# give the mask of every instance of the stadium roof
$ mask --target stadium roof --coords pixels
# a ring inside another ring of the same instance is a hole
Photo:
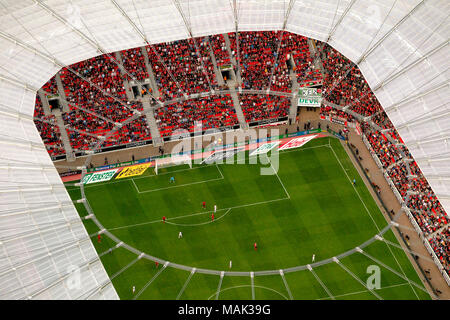
[[[1,0],[0,5],[0,253],[0,298],[94,298],[118,298],[71,200],[66,192],[32,120],[36,91],[62,67],[104,53],[156,43],[234,31],[285,30],[326,42],[357,64],[425,175],[446,211],[450,213],[450,150],[449,33],[450,2],[446,0],[294,0],[290,1],[236,0],[151,0]],[[71,265],[80,266],[80,286],[70,285]]]

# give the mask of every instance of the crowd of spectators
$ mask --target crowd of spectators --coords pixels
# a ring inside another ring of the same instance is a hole
[[[322,105],[320,109],[320,115],[323,117],[327,116],[331,118],[335,118],[335,117],[346,120],[350,122],[352,122],[355,120],[353,116],[343,111],[327,105]]]
[[[323,87],[324,97],[327,101],[340,105],[350,105],[350,110],[365,116],[369,116],[381,110],[381,106],[365,80],[359,68],[337,51],[326,43],[323,47],[321,43],[318,47],[322,60],[324,71]]]
[[[429,239],[430,244],[432,247],[441,263],[447,271],[450,270],[450,227],[446,227],[441,232],[434,235]]]
[[[272,68],[275,62],[279,40],[277,37],[277,33],[272,31],[258,31],[254,32],[240,32],[238,36],[239,46],[239,55],[237,50],[236,35],[235,33],[230,33],[229,35],[231,46],[232,54],[240,63],[242,86],[244,89],[267,90],[270,86],[270,79]]]
[[[172,98],[181,96],[183,93],[187,94],[191,94],[210,91],[210,83],[212,87],[216,81],[214,72],[206,66],[212,66],[209,55],[203,54],[199,57],[192,39],[185,39],[176,41],[169,43],[162,43],[147,47],[148,56],[153,68],[158,88],[160,91],[160,100],[166,100]],[[196,40],[198,45],[207,48],[203,41]]]
[[[59,128],[56,124],[56,119],[54,115],[50,115],[46,116],[45,115],[40,97],[37,94],[36,99],[34,114],[34,122],[39,133],[50,156],[56,156],[64,154],[65,152],[61,138]]]
[[[415,220],[425,236],[429,237],[429,241],[433,249],[448,273],[450,274],[449,253],[448,247],[441,247],[442,244],[447,245],[450,241],[448,231],[445,227],[450,225],[450,219],[417,164],[411,156],[407,148],[402,144],[403,142],[387,116],[382,112],[373,117],[373,121],[390,132],[385,134],[371,128],[366,122],[361,125],[363,132],[396,188],[403,200],[406,204]],[[440,231],[444,228],[447,233]],[[394,143],[389,140],[393,139]]]
[[[244,94],[240,94],[239,97],[241,107],[244,115],[247,122],[259,121],[265,119],[269,119],[287,117],[289,113],[289,109],[291,104],[291,99],[286,97],[270,95]]]
[[[58,91],[58,89],[56,81],[55,76],[54,76],[42,86],[42,88],[45,92],[46,93],[55,95],[59,94]]]
[[[290,44],[293,60],[295,64],[294,70],[296,74],[297,78],[297,82],[302,86],[305,84],[317,84],[322,82],[322,74],[319,68],[316,67],[315,63],[314,58],[311,54],[307,38],[302,36],[293,34],[289,34],[289,39],[284,40]]]
[[[236,115],[230,95],[219,96],[215,95],[214,96],[204,97],[200,99],[187,100],[158,108],[155,112],[155,117],[161,136],[165,137],[169,136],[178,129],[184,129],[193,132],[201,129],[202,131],[213,128],[229,127],[238,124],[238,120]]]
[[[274,70],[271,80],[270,87],[271,90],[283,92],[291,92],[292,88],[292,80],[290,76],[290,72],[289,65],[292,63],[291,58],[296,49],[296,47],[298,44],[297,40],[300,36],[300,38],[304,38],[304,37],[285,32],[281,32],[277,34],[278,40],[281,36],[282,41],[279,45],[279,52],[276,59]],[[291,65],[293,70],[296,68]]]
[[[219,68],[223,66],[230,65],[231,61],[230,57],[224,37],[220,34],[216,35],[214,35],[209,37],[210,42],[216,61],[217,65]]]
[[[145,63],[145,59],[141,48],[134,48],[130,49],[121,51],[121,56],[124,69],[133,76],[131,77],[125,73],[125,77],[127,81],[134,80],[142,81],[149,78],[149,75]]]
[[[375,113],[371,118],[372,121],[377,125],[383,129],[392,129],[393,127],[393,126],[387,115],[384,111],[380,111],[380,112]]]

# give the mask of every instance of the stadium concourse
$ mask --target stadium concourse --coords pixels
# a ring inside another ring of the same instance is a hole
[[[299,83],[322,84],[325,99],[331,104],[320,107],[320,116],[344,119],[361,125],[362,131],[420,227],[446,271],[450,274],[450,257],[449,218],[378,101],[357,66],[327,44],[314,43],[315,55],[311,52],[307,38],[286,32],[243,32],[239,34],[240,62],[236,69],[241,69],[242,88],[252,90],[271,90],[273,94],[238,93],[239,105],[247,123],[268,120],[280,121],[288,116],[294,87],[293,80]],[[218,87],[220,72],[214,72],[214,64],[222,66],[237,58],[236,34],[229,34],[167,43],[121,51],[119,55],[108,54],[77,63],[59,71],[62,86],[70,111],[61,113],[72,149],[78,151],[91,150],[99,140],[96,136],[105,135],[114,128],[114,124],[130,117],[134,110],[143,111],[141,96],[128,100],[126,92],[127,81],[132,78],[140,81],[150,78],[144,57],[147,52],[157,88],[142,92],[151,96],[155,106],[154,115],[161,137],[169,137],[174,131],[183,129],[193,132],[200,121],[203,129],[230,129],[239,124],[232,98],[230,93],[200,97],[158,106],[157,100],[180,98],[184,94],[189,95],[223,89]],[[49,124],[55,122],[53,115],[44,116],[42,101],[36,96],[35,121],[50,154],[54,156],[64,154],[58,126]],[[150,128],[142,117],[116,131],[103,146],[108,147],[151,139]],[[42,88],[46,95],[57,94],[58,88],[53,77]],[[344,106],[364,118],[362,122],[349,113],[329,106],[333,104]],[[224,38],[229,37],[231,45],[229,57]],[[380,130],[374,129],[367,120],[373,122]],[[120,72],[121,63],[126,72]],[[154,98],[156,89],[160,98]],[[114,60],[121,55],[122,61]],[[294,77],[289,77],[292,70]]]
[[[420,239],[424,242],[445,280],[450,276],[450,224],[447,185],[439,176],[449,166],[441,165],[440,143],[447,140],[448,124],[439,112],[447,110],[448,84],[447,74],[448,64],[448,27],[446,23],[449,4],[442,0],[416,1],[400,6],[385,0],[374,7],[360,1],[337,1],[316,17],[325,21],[324,30],[310,30],[311,26],[297,26],[303,21],[311,21],[300,14],[304,11],[299,2],[272,1],[258,5],[236,1],[224,4],[217,1],[193,3],[192,18],[209,19],[209,14],[199,14],[203,9],[211,11],[211,21],[227,24],[215,33],[209,30],[200,32],[185,17],[186,9],[178,1],[161,11],[171,13],[154,19],[148,14],[149,20],[134,19],[117,3],[109,4],[110,9],[125,19],[119,26],[132,29],[133,36],[123,35],[123,41],[104,40],[109,36],[93,36],[98,30],[84,21],[87,17],[79,12],[75,22],[42,1],[37,1],[31,12],[40,11],[34,16],[23,14],[20,32],[16,33],[17,18],[7,10],[0,15],[8,16],[0,35],[5,44],[5,62],[20,60],[19,66],[0,76],[7,85],[5,97],[16,102],[21,94],[10,94],[10,86],[30,89],[30,85],[22,82],[23,60],[39,65],[39,73],[46,69],[57,71],[36,93],[33,121],[52,160],[66,168],[58,171],[72,171],[82,159],[90,158],[94,152],[109,152],[92,157],[106,163],[121,152],[131,152],[126,148],[152,144],[157,147],[170,144],[171,135],[181,129],[192,134],[200,129],[238,130],[275,124],[292,132],[306,129],[308,119],[304,112],[297,113],[298,92],[300,87],[319,87],[323,98],[318,114],[323,128],[328,125],[356,129],[367,152],[375,161],[404,211],[408,213]],[[28,25],[29,21],[38,21],[37,16],[56,21],[62,32],[50,35],[52,45],[39,43],[41,37],[32,35],[33,41],[19,39],[39,29]],[[241,19],[261,12],[263,22],[267,14],[278,23],[261,26],[256,24],[240,25]],[[34,297],[47,292],[45,286],[40,284],[36,290],[19,288],[16,297]],[[35,4],[25,1],[9,8],[14,13]],[[100,291],[99,298],[116,298],[114,289]],[[169,21],[178,21],[183,31],[178,33],[165,24]],[[66,35],[73,32],[84,44],[75,46]],[[94,10],[91,17],[103,22],[108,16]],[[145,28],[155,30],[155,40],[149,43]],[[20,286],[21,280],[3,280],[12,287]],[[67,297],[65,290],[59,289],[51,297]],[[357,33],[362,44],[354,42],[349,30]],[[58,42],[51,38],[61,39],[61,50],[49,47]],[[7,118],[11,112],[8,100],[3,108]],[[52,50],[65,53],[59,62]],[[16,111],[22,116],[23,96]],[[210,21],[197,22],[214,30]],[[32,58],[24,58],[29,53],[39,61],[43,58],[42,66]],[[429,123],[427,118],[430,107],[434,109]],[[360,141],[350,140],[361,151]],[[267,10],[266,5],[277,7],[278,11]],[[30,75],[40,86],[44,82]],[[92,247],[86,246],[86,252],[93,254]],[[4,131],[7,142],[12,138]],[[367,23],[366,14],[373,18]],[[55,180],[45,177],[49,184]],[[413,113],[405,109],[410,105]]]

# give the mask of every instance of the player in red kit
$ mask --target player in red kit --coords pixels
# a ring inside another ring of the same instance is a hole
[[[254,246],[254,250],[257,250],[257,243],[255,241]]]
[[[214,217],[214,212],[211,216],[212,221],[214,221],[215,215]]]
[[[98,243],[102,242],[101,241],[101,236],[102,235],[98,234]]]
[[[202,203],[202,206],[205,210],[206,206],[206,202],[204,200]]]
[[[156,268],[158,268],[159,264],[156,260],[155,263]]]
[[[163,223],[165,223],[166,219],[166,217],[164,215],[162,218]]]

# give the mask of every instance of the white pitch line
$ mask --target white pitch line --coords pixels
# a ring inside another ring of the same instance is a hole
[[[217,168],[222,178],[224,179],[224,176],[218,165],[216,163],[216,168]]]
[[[223,176],[219,178],[217,178],[205,180],[179,185],[172,186],[161,188],[154,189],[143,191],[138,191],[139,194],[148,193],[165,190],[182,187],[205,183],[215,181],[224,180]]]
[[[248,204],[237,206],[219,209],[216,211],[221,211],[229,209],[236,209],[246,207],[263,204],[268,203],[285,200],[289,200],[289,198],[279,198],[281,199],[276,199],[264,201]],[[150,224],[156,223],[160,223],[162,221],[160,218],[159,220],[155,220],[136,224],[130,225],[121,226],[112,228],[106,228],[110,231],[140,226]],[[169,220],[173,220],[178,219],[185,218],[193,216],[201,215],[214,212],[215,211],[211,210],[209,211],[192,213],[192,214],[183,215],[170,218],[167,218],[166,222]]]
[[[167,187],[154,189],[142,191],[139,190],[135,183],[134,179],[131,179],[133,182],[135,186],[137,191],[139,194],[153,192],[164,190],[181,187],[204,183],[214,181],[223,180],[225,179],[221,171],[217,165],[216,166],[216,167],[221,177],[212,179],[204,180],[201,181],[184,184],[171,186]],[[184,170],[180,170],[180,171],[189,170],[187,169],[182,169]],[[151,177],[155,176],[154,174],[153,176],[149,176]]]
[[[290,199],[290,196],[284,184],[279,176],[277,172],[272,165],[272,163],[271,163],[269,158],[267,157],[268,160],[273,171],[277,177],[285,192],[289,199]]]
[[[352,295],[363,293],[368,293],[367,289],[362,291],[358,291],[334,296],[336,298]],[[403,283],[389,286],[387,286],[376,290],[380,290],[392,288],[401,286],[408,285],[408,282]],[[315,300],[325,300],[329,299],[329,297],[326,297],[317,299]]]

